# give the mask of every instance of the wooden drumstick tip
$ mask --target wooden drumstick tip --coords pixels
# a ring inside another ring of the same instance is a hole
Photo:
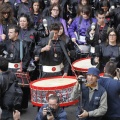
[[[81,50],[79,45],[75,42],[74,42],[77,46],[82,53],[82,50]]]

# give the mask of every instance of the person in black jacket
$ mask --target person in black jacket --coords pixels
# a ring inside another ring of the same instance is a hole
[[[116,30],[112,28],[113,29],[110,29],[107,35],[106,42],[99,45],[95,46],[95,56],[93,62],[92,61],[93,65],[95,62],[102,73],[104,69],[104,67],[108,61],[112,60],[116,63],[118,68],[120,68],[120,43],[118,38],[118,34]]]
[[[8,60],[6,58],[0,57],[0,106],[2,109],[1,120],[13,120],[13,109],[12,108],[8,109],[2,104],[2,99],[5,93],[8,88],[8,86],[10,86],[14,81],[15,79],[16,81],[16,77],[15,74],[9,71],[8,70]],[[8,78],[9,76],[9,80]]]
[[[58,75],[61,75],[66,76],[68,72],[69,66],[69,64],[64,53],[63,48],[64,48],[66,52],[66,44],[62,39],[61,41],[58,37],[58,35],[60,28],[60,26],[56,23],[52,23],[50,29],[51,33],[49,33],[54,35],[52,36],[51,34],[51,38],[46,38],[41,39],[41,40],[36,47],[34,52],[35,54],[35,59],[36,61],[38,57],[40,58],[40,62],[42,66],[42,73],[41,77],[60,76]],[[62,67],[63,68],[63,75],[62,72]],[[62,66],[63,63],[64,67],[64,69]]]
[[[26,72],[30,61],[30,55],[28,47],[28,43],[27,45],[26,41],[23,41],[22,40],[23,39],[18,39],[19,31],[19,27],[14,25],[11,25],[8,30],[8,32],[9,40],[5,40],[1,42],[0,43],[1,44],[3,44],[5,49],[4,50],[4,57],[6,57],[7,58],[9,62],[8,66],[9,70],[15,72],[15,73],[19,71],[20,72]],[[29,89],[30,88],[25,87],[21,88],[23,89],[23,99],[22,108],[27,108],[28,106]],[[22,45],[22,47],[20,46],[20,42],[21,41],[22,41]],[[23,47],[23,53],[21,50],[22,48]],[[22,67],[21,64],[21,60],[22,62]]]
[[[96,23],[92,23],[90,27],[87,29],[86,34],[86,38],[85,38],[88,45],[92,45],[90,46],[95,47],[95,45],[99,45],[101,43],[105,42],[105,41],[107,37],[107,32],[109,29],[108,23],[107,25],[105,22],[105,15],[103,10],[101,9],[100,9],[97,11],[96,12],[97,23],[95,24]]]

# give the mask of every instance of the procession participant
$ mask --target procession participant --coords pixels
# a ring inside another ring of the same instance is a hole
[[[61,41],[58,37],[58,35],[60,28],[59,24],[55,23],[53,23],[52,25],[51,23],[50,30],[50,34],[53,34],[51,38],[49,39],[48,37],[46,38],[41,39],[41,40],[36,47],[34,53],[35,51],[35,59],[39,57],[40,57],[40,63],[42,66],[42,74],[41,78],[42,77],[58,76],[61,75],[66,76],[68,72],[69,66],[69,64],[64,53],[65,51],[66,53],[66,46],[65,48],[66,43],[62,40]],[[62,63],[64,66],[63,71],[63,75],[62,72]]]
[[[21,51],[20,44],[20,39],[18,39],[19,31],[19,27],[15,25],[11,25],[8,30],[8,32],[9,40],[5,40],[1,42],[0,43],[1,44],[5,45],[4,46],[4,56],[2,57],[6,57],[9,62],[8,67],[9,70],[15,72],[15,73],[19,71],[22,72],[26,72],[27,70],[28,64],[29,66],[30,56],[28,46],[26,42],[24,41],[22,41],[23,45],[22,43],[23,49],[23,53],[19,52]],[[22,108],[27,108],[28,106],[29,89],[30,88],[25,87],[27,88],[23,87],[25,88],[22,88],[23,92],[23,95]],[[23,54],[23,56],[22,61],[21,60],[21,54]],[[22,63],[22,67],[21,65],[21,61]]]
[[[95,46],[95,57],[93,57],[92,65],[93,64],[97,64],[97,66],[102,73],[104,69],[104,67],[109,60],[112,59],[116,62],[118,68],[120,68],[120,61],[119,63],[120,55],[120,47],[119,43],[120,44],[117,31],[113,28],[111,29],[110,29],[107,35],[106,42],[99,45]]]

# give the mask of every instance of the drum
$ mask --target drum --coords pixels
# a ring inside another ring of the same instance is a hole
[[[30,79],[29,73],[27,72],[18,72],[16,73],[15,73],[18,80],[18,84],[22,87],[29,87]]]
[[[31,95],[31,101],[33,105],[38,106],[42,106],[42,105],[47,103],[48,97],[53,94],[57,95],[58,97],[59,95],[60,102],[60,106],[67,106],[72,105],[78,102],[78,100],[75,100],[73,101],[70,99],[71,93],[73,89],[74,85],[75,85],[77,80],[76,81],[75,77],[69,76],[67,76],[63,78],[60,76],[56,76],[58,77],[45,78],[39,79],[30,83]]]
[[[78,60],[76,60],[76,61],[72,63],[72,69],[78,72],[86,73],[90,67],[97,67],[95,66],[97,65],[93,66],[91,63],[91,58],[82,58]]]

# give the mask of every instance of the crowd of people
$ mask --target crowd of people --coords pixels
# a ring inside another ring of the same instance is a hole
[[[119,108],[120,108],[119,101],[119,81],[114,81],[115,72],[117,68],[120,68],[120,14],[120,0],[0,0],[0,77],[0,104],[3,111],[1,120],[10,120],[14,119],[16,120],[20,119],[19,113],[18,111],[14,112],[12,108],[5,107],[2,103],[2,99],[9,87],[18,76],[14,77],[14,74],[21,73],[21,77],[27,73],[29,74],[31,81],[42,78],[57,76],[76,76],[76,74],[71,67],[72,62],[81,58],[85,58],[89,56],[91,59],[91,64],[96,66],[96,68],[90,68],[86,74],[87,84],[82,83],[82,88],[79,87],[79,82],[77,82],[71,96],[71,99],[75,99],[77,94],[78,97],[82,89],[83,106],[78,106],[77,115],[77,119],[94,120],[120,120]],[[40,108],[40,110],[35,120],[67,120],[67,114],[63,109],[59,107],[59,98],[53,95],[49,98],[47,107],[46,105]],[[23,81],[17,81],[23,92],[22,98],[21,107],[16,109],[21,111],[28,108],[28,104],[30,93],[30,88],[21,85]],[[103,71],[106,75],[97,82],[99,78],[99,73],[103,73]],[[53,108],[52,112],[53,114],[49,116],[48,109],[52,107]],[[12,81],[3,83],[2,80],[6,81],[7,77]],[[14,118],[18,116],[18,119]]]

